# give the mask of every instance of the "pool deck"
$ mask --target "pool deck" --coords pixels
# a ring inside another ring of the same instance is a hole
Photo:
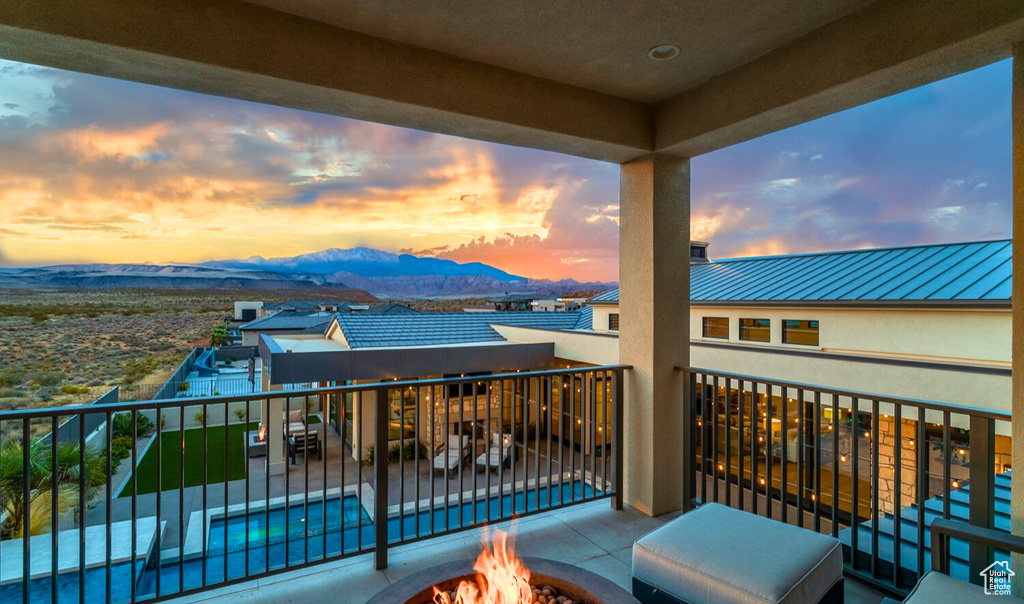
[[[487,536],[487,529],[473,529],[389,549],[389,566],[383,571],[375,571],[372,554],[361,555],[335,562],[323,564],[176,599],[175,603],[233,604],[240,603],[307,604],[311,602],[329,602],[333,604],[361,604],[387,586],[407,576],[446,561],[475,558],[481,550]],[[561,509],[494,525],[514,535],[517,555],[559,560],[596,573],[629,590],[631,580],[631,547],[636,539],[675,517],[677,513],[653,518],[627,507],[621,511],[612,510],[607,499]],[[844,584],[847,604],[876,604],[881,601],[882,595],[849,578]]]

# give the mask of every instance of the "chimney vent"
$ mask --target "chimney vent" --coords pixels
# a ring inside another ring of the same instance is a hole
[[[704,263],[709,262],[708,251],[709,243],[704,241],[691,241],[690,246],[690,263]]]

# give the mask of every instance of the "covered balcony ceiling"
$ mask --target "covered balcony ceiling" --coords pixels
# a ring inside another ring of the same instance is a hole
[[[839,0],[633,1],[471,3],[371,2],[348,0],[59,0],[44,3],[0,0],[0,57],[120,78],[490,141],[550,150],[612,162],[627,162],[655,151],[689,158],[1009,57],[1014,43],[1024,40],[1024,3],[1014,0]],[[662,62],[647,58],[648,49],[665,44],[679,46],[679,56]]]
[[[256,4],[353,31],[429,49],[630,100],[651,103],[664,101],[710,78],[744,64],[869,4],[873,0],[804,0],[711,2],[696,0],[622,2],[615,0],[597,0],[586,2],[425,3],[415,0],[368,2],[357,0],[246,0]],[[681,54],[669,62],[653,61],[646,56],[649,49],[660,44],[678,45]]]

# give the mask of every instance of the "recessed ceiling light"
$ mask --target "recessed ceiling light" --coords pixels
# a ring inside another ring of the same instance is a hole
[[[678,46],[665,44],[653,47],[648,51],[647,56],[651,59],[657,61],[663,61],[672,59],[680,54],[680,50]]]

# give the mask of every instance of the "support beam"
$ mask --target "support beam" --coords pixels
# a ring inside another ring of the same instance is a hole
[[[655,151],[692,157],[854,107],[1009,57],[1014,43],[1024,38],[1024,1],[1007,0],[881,0],[739,67],[716,77],[660,104],[657,109]]]
[[[686,430],[683,413],[686,387],[684,376],[673,368],[689,364],[689,261],[690,171],[689,160],[662,154],[654,154],[622,165],[620,189],[620,301],[621,326],[619,334],[620,362],[634,366],[625,377],[625,498],[627,503],[650,515],[659,515],[683,508],[684,457],[690,435]]]
[[[1013,332],[1012,339],[1012,466],[1019,471],[1013,472],[1012,481],[1011,532],[1016,535],[1024,535],[1024,470],[1024,437],[1024,37],[1014,49],[1012,96],[1012,170],[1013,190],[1012,223],[1013,248],[1012,319]],[[1024,555],[1013,554],[1012,566],[1019,574],[1024,567]],[[1013,588],[1015,596],[1024,598],[1024,581],[1016,581]]]
[[[44,2],[0,0],[0,57],[15,60],[134,81],[507,144],[550,150],[617,163],[651,152],[653,109],[647,105],[398,42],[370,36],[237,0],[55,0]]]

